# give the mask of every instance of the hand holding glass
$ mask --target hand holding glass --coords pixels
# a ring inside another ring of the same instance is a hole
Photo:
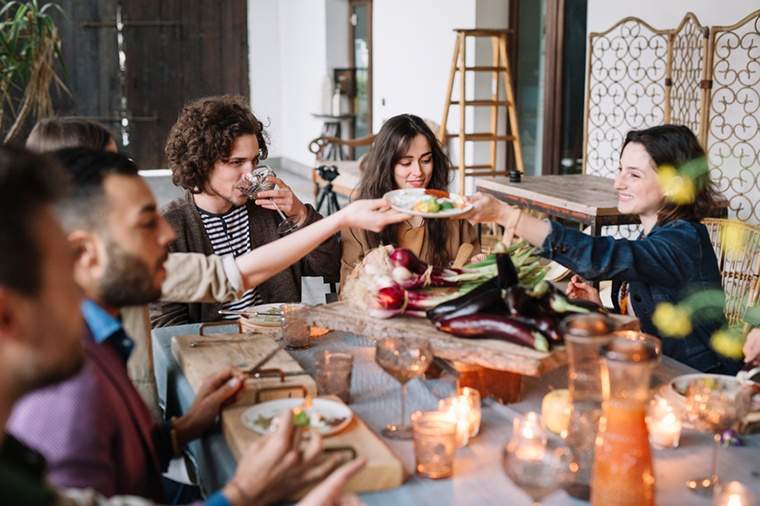
[[[275,184],[273,180],[277,175],[269,165],[259,165],[256,169],[245,175],[243,180],[238,187],[249,199],[255,199],[258,192],[265,191],[269,191],[275,189]],[[270,199],[276,210],[282,219],[277,228],[277,233],[281,235],[285,235],[296,230],[299,227],[294,218],[286,216],[278,207],[274,199]]]

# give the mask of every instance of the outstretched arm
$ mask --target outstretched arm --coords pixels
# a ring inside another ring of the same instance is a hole
[[[378,232],[388,225],[408,219],[407,215],[392,210],[387,202],[381,198],[372,200],[360,200],[353,202],[339,211],[300,230],[236,258],[236,262],[242,276],[244,287],[248,289],[257,286],[298,261],[344,227],[355,227]]]

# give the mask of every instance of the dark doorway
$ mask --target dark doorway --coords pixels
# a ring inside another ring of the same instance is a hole
[[[163,148],[167,133],[184,103],[203,96],[225,94],[249,95],[246,0],[126,0],[114,1],[92,0],[65,0],[60,3],[67,15],[59,21],[65,65],[64,79],[71,93],[70,97],[61,96],[56,103],[58,114],[85,116],[101,121],[113,131],[122,147],[133,155],[144,169],[159,169],[165,167]]]

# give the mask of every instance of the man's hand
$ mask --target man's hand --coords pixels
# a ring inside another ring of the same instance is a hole
[[[340,455],[336,454],[327,455],[322,452],[322,440],[318,433],[310,432],[308,440],[302,441],[303,429],[292,427],[292,413],[289,411],[279,416],[277,431],[255,441],[246,451],[240,461],[234,477],[224,489],[224,493],[233,504],[267,504],[283,500],[304,487],[322,480],[326,476],[337,466],[342,463]],[[330,483],[345,483],[339,478],[345,474],[345,470]]]
[[[342,222],[342,226],[357,228],[368,230],[375,232],[379,232],[387,225],[400,222],[409,219],[410,216],[393,210],[388,202],[383,199],[363,199],[354,201],[339,211],[336,215],[340,215]]]
[[[277,211],[276,207],[280,209],[286,216],[295,218],[299,225],[305,221],[307,216],[307,208],[298,198],[293,192],[290,187],[279,178],[270,176],[269,181],[274,182],[278,188],[266,191],[261,191],[256,194],[255,204],[263,208]]]
[[[760,328],[753,328],[747,336],[743,347],[744,359],[745,363],[760,362]]]
[[[566,289],[566,294],[570,300],[576,299],[590,301],[602,306],[603,306],[599,293],[599,291],[589,284],[584,282],[579,276],[573,275]]]
[[[227,368],[207,378],[200,387],[195,399],[187,414],[175,420],[174,428],[177,432],[178,442],[183,446],[188,442],[199,437],[212,426],[223,405],[234,397],[244,385],[244,378],[236,376],[235,368]]]

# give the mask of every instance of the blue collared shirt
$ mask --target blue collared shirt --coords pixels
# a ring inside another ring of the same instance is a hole
[[[123,360],[127,362],[134,348],[134,342],[126,333],[120,320],[112,316],[90,299],[86,299],[82,302],[81,309],[82,313],[94,341],[100,344],[107,344],[112,347]]]

